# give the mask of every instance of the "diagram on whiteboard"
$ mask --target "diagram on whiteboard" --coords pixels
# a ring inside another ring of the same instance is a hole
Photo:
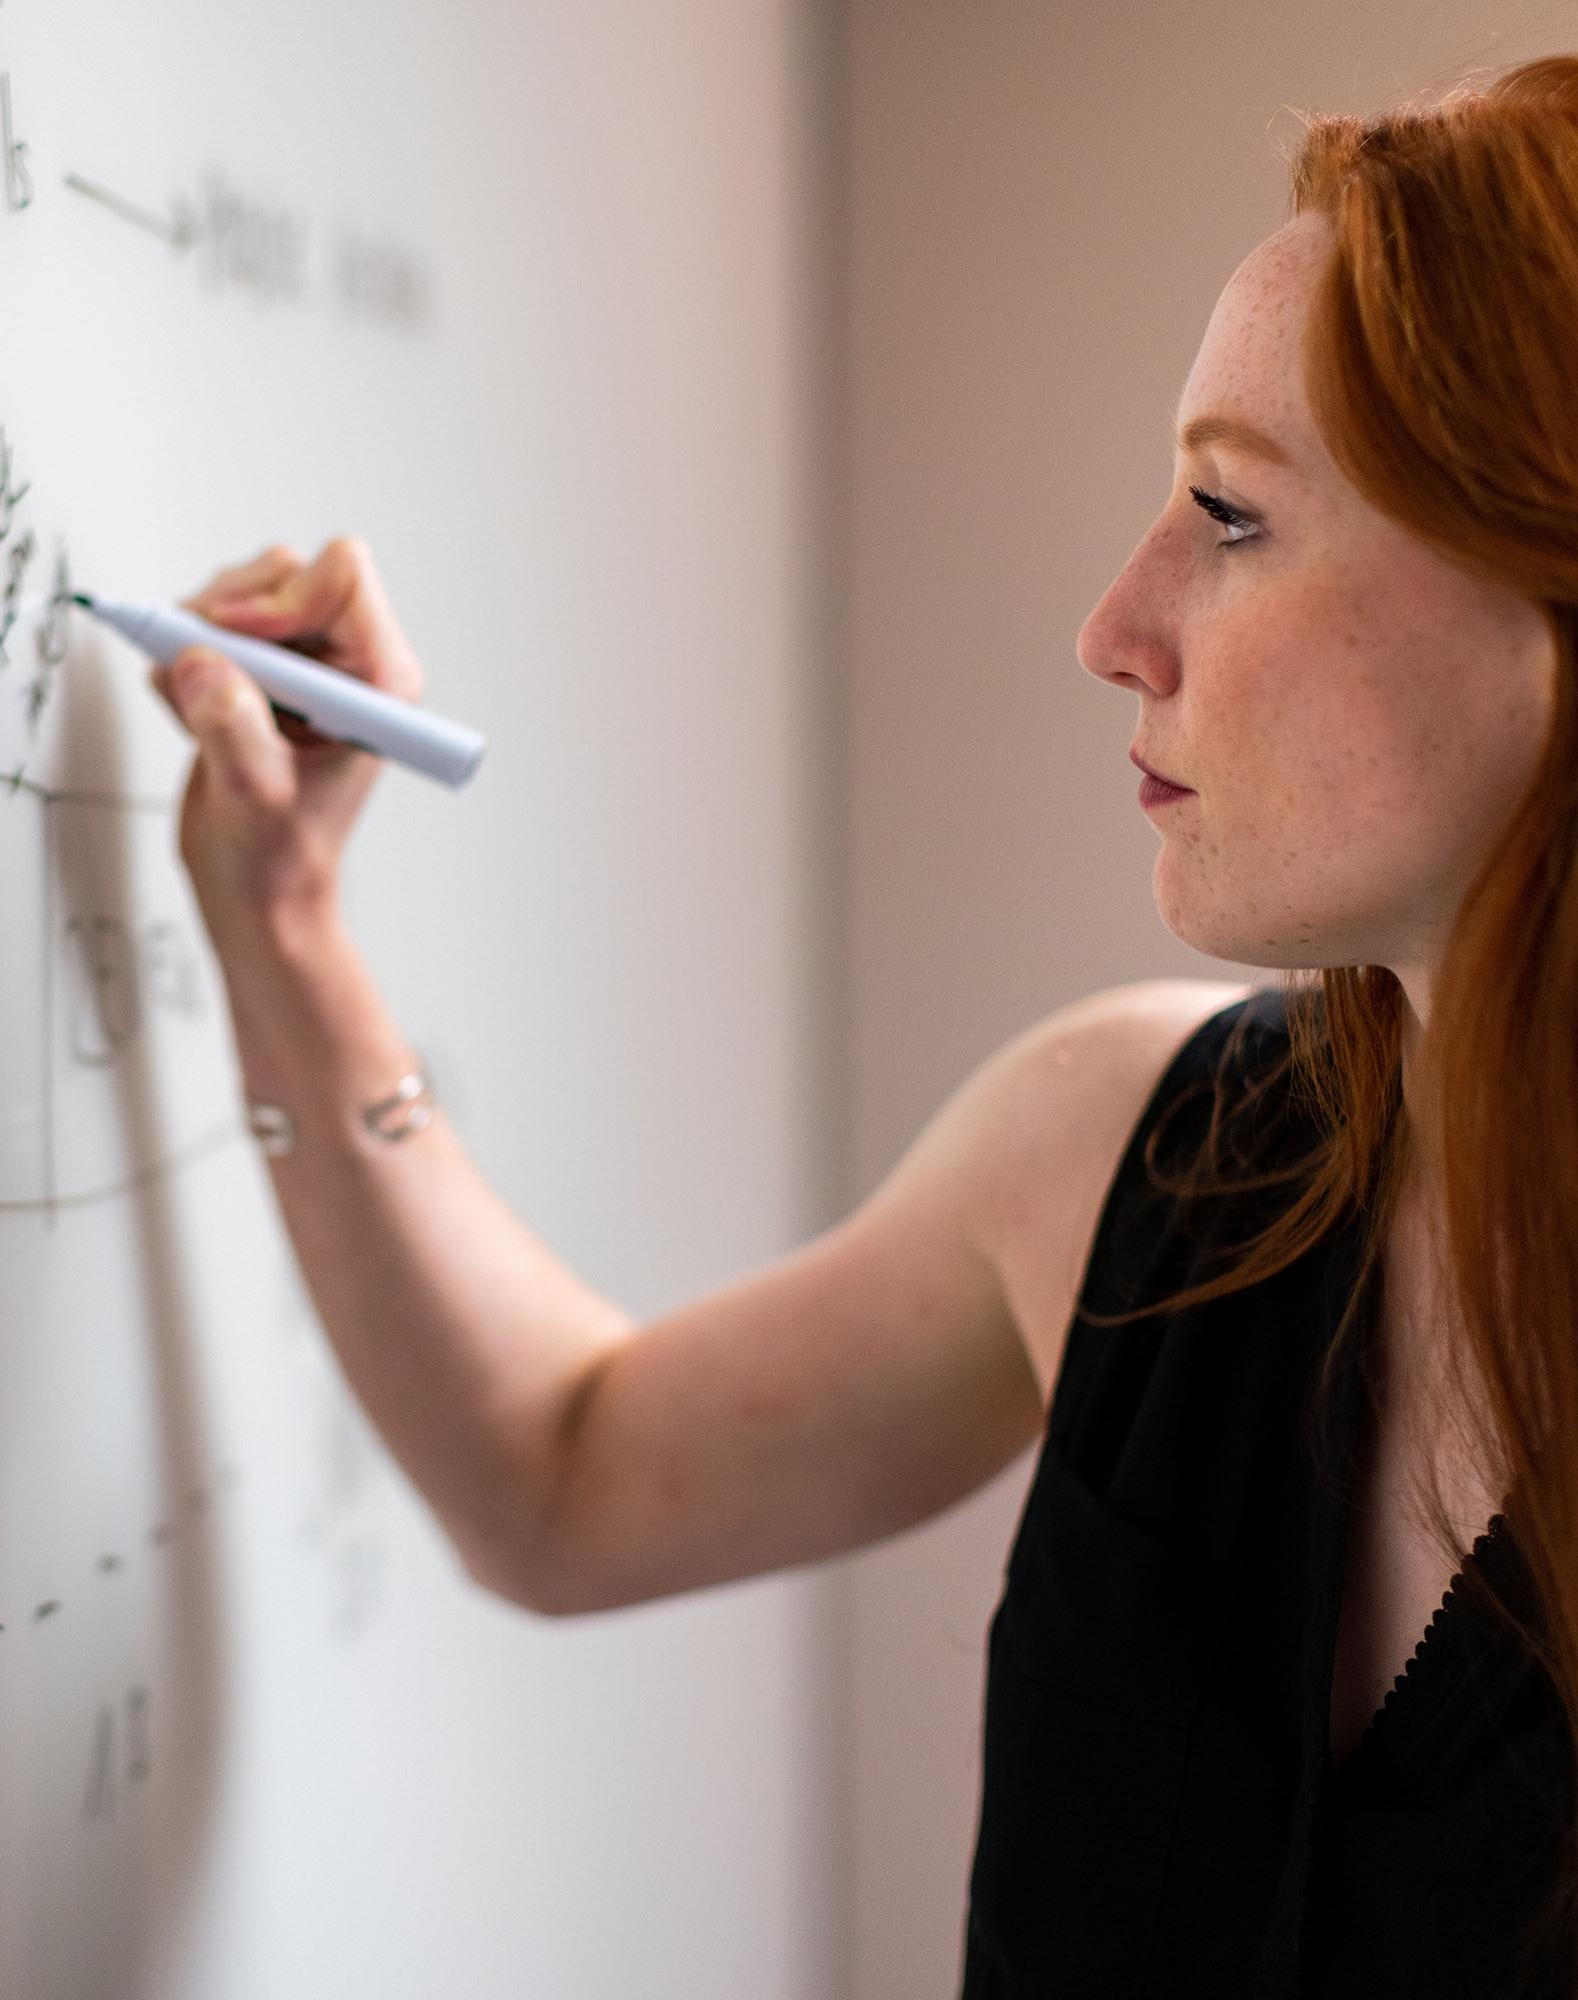
[[[39,543],[26,503],[33,482],[22,477],[10,433],[0,425],[0,558],[7,584],[0,619],[0,846],[7,950],[0,956],[0,1214],[54,1233],[68,1226],[70,1213],[110,1205],[252,1142],[239,1113],[223,1008],[171,851],[176,800],[106,787],[51,787],[53,731],[71,718],[70,562],[58,539],[45,593],[34,589]],[[368,1435],[353,1405],[336,1392],[303,1414],[316,1433],[317,1466],[293,1526],[300,1549],[328,1551],[338,1573],[330,1624],[343,1636],[353,1635],[374,1607],[378,1553],[364,1538],[335,1551],[335,1539],[366,1480]],[[245,1477],[239,1463],[221,1463],[178,1499],[168,1517],[126,1525],[118,1547],[95,1554],[91,1574],[116,1577],[145,1552],[167,1550],[187,1518],[210,1510]],[[29,1606],[0,1606],[0,1635],[66,1615],[65,1590]],[[292,1272],[281,1268],[276,1295],[284,1325],[305,1331],[312,1313]],[[89,1809],[100,1812],[111,1795],[104,1741],[97,1740]],[[146,1691],[135,1690],[129,1734],[146,1742]],[[140,1103],[157,1108],[154,1116],[127,1115]],[[101,1714],[98,1739],[112,1728]],[[132,1761],[146,1768],[146,1747]]]
[[[268,1198],[267,1177],[245,1123],[221,982],[176,852],[170,728],[144,683],[147,661],[73,610],[73,530],[35,437],[52,415],[50,373],[35,366],[31,390],[0,411],[0,1263],[5,1276],[0,1314],[0,1839],[0,1992],[106,1991],[91,1952],[113,1946],[115,1921],[77,1939],[49,1910],[130,1911],[131,1884],[197,1846],[241,1673],[233,1645],[283,1688],[323,1681],[327,1663],[375,1633],[390,1581],[392,1467],[338,1373]],[[161,214],[32,143],[24,75],[0,51],[1,224],[17,242],[53,215],[169,266],[148,279],[261,314],[323,306],[347,332],[413,338],[432,321],[433,287],[421,260],[385,232],[316,228],[291,204],[246,193],[237,178],[211,167]]]
[[[4,814],[7,952],[0,959],[0,1003],[7,1026],[0,1069],[0,1210],[38,1210],[51,1222],[61,1206],[112,1198],[146,1175],[170,1170],[178,1160],[235,1137],[234,1117],[216,1121],[195,1111],[189,1127],[138,1136],[119,1113],[116,1068],[160,1027],[162,1046],[187,1074],[200,1071],[208,1084],[185,1101],[221,1104],[230,1082],[215,1031],[217,1003],[188,923],[154,884],[167,879],[171,802],[112,791],[53,790],[40,774],[46,723],[60,708],[59,684],[70,657],[70,562],[62,544],[43,603],[25,615],[39,542],[22,509],[31,482],[19,479],[11,440],[0,426],[0,557],[7,578],[0,622],[0,813]]]

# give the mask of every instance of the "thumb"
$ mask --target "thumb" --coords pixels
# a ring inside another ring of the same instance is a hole
[[[289,745],[280,733],[262,689],[249,675],[214,649],[197,647],[185,650],[168,668],[171,696],[183,723],[197,740],[224,788],[264,807],[288,807],[295,795],[295,761]]]

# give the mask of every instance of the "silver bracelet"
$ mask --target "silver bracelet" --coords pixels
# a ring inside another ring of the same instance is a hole
[[[389,1142],[399,1141],[424,1128],[431,1120],[437,1105],[430,1081],[420,1067],[421,1056],[417,1057],[418,1066],[402,1077],[393,1094],[363,1109],[361,1116],[365,1128],[374,1137]],[[291,1153],[295,1144],[295,1124],[284,1107],[249,1100],[246,1107],[248,1124],[266,1156],[277,1157]]]

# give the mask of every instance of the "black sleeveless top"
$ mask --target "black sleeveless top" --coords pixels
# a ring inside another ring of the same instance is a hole
[[[1529,1578],[1503,1515],[1474,1546],[1415,1653],[1346,1763],[1330,1764],[1328,1714],[1348,1505],[1337,1474],[1351,1459],[1362,1393],[1356,1349],[1345,1339],[1327,1428],[1307,1424],[1316,1368],[1354,1291],[1364,1239],[1358,1217],[1272,1279],[1189,1310],[1099,1328],[1081,1314],[1126,1311],[1227,1268],[1218,1257],[1288,1206],[1293,1186],[1181,1204],[1148,1182],[1146,1138],[1178,1095],[1199,1084],[1162,1132],[1159,1167],[1174,1174],[1194,1156],[1209,1124],[1213,1079],[1231,1031],[1248,1010],[1243,1049],[1226,1073],[1231,1087],[1272,1067],[1288,1046],[1282,992],[1271,989],[1218,1013],[1184,1044],[1153,1093],[1108,1192],[988,1640],[981,1801],[964,1946],[962,2000],[1175,2000],[1341,2000],[1572,1995],[1574,1974],[1504,1984],[1503,1954],[1555,1875],[1559,1835],[1573,1807],[1568,1729],[1549,1680],[1477,1595],[1478,1570],[1540,1631]],[[1287,1162],[1306,1152],[1316,1131],[1280,1090],[1255,1107],[1253,1157]],[[1224,1170],[1239,1178],[1246,1154],[1228,1149]]]

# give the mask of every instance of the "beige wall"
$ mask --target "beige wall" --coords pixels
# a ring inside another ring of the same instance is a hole
[[[956,1082],[1009,1034],[1080,993],[1144,975],[1247,977],[1259,970],[1205,959],[1167,933],[1151,906],[1150,867],[1160,837],[1135,802],[1136,776],[1126,759],[1139,703],[1083,673],[1073,654],[1078,627],[1163,502],[1172,478],[1166,425],[1217,295],[1243,255],[1287,218],[1286,172],[1276,152],[1298,129],[1287,106],[1366,113],[1471,64],[1503,65],[1578,42],[1569,7],[1493,8],[1463,0],[1378,7],[1342,0],[1316,8],[1146,0],[846,0],[848,527],[844,576],[850,801],[847,905],[851,1201],[873,1186]],[[984,1636],[1032,1461],[1029,1454],[974,1500],[917,1532],[841,1566],[851,1612],[854,1995],[860,2000],[945,2000],[954,1993],[977,1795]]]

